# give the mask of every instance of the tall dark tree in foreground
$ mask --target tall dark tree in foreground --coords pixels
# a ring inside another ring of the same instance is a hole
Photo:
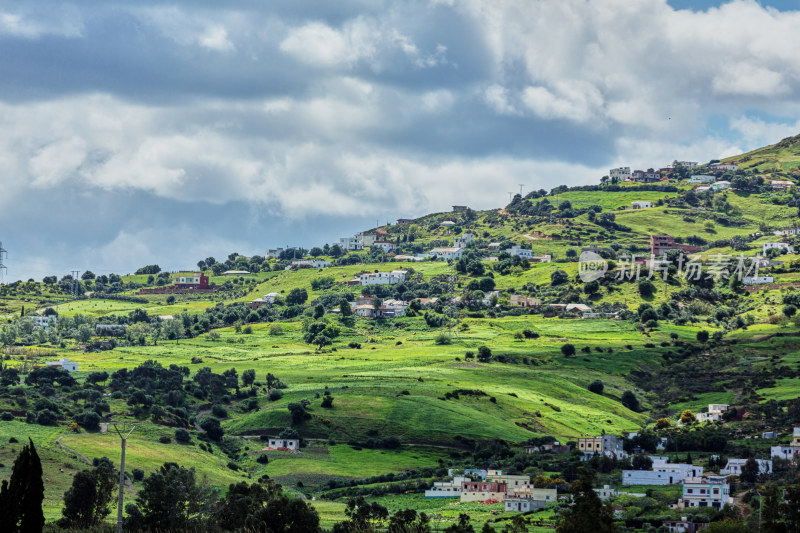
[[[31,439],[29,445],[24,446],[14,463],[11,477],[9,481],[3,481],[0,491],[0,531],[7,532],[41,532],[45,522],[42,507],[44,491],[41,462]]]
[[[59,527],[72,528],[88,528],[100,524],[110,512],[109,506],[113,499],[113,491],[115,487],[115,472],[104,464],[92,470],[86,470],[79,472],[74,476],[72,485],[64,494],[64,507],[62,511],[63,517],[59,522]]]
[[[282,487],[269,480],[249,485],[245,482],[231,485],[217,515],[219,527],[226,531],[239,531],[243,530],[268,533],[313,533],[319,531],[319,518],[317,512],[302,500],[288,497],[282,493]]]
[[[145,479],[143,488],[136,498],[136,505],[129,504],[125,507],[128,514],[126,522],[126,529],[135,530],[147,529],[169,531],[184,531],[198,528],[208,521],[217,498],[215,492],[206,485],[196,483],[194,469],[187,469],[174,463],[166,463]]]
[[[557,528],[557,533],[585,533],[590,531],[594,533],[614,533],[613,514],[613,509],[610,503],[603,503],[593,488],[595,477],[594,471],[581,467],[577,479],[571,484],[569,489],[573,496],[573,504],[566,512],[562,521]]]

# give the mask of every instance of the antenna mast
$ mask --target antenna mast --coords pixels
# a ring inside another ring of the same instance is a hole
[[[79,296],[80,290],[80,283],[79,276],[80,272],[78,270],[74,270],[72,271],[71,271],[73,278],[73,292],[76,298]]]
[[[4,275],[8,268],[3,264],[4,257],[7,258],[8,251],[3,248],[1,240],[0,243],[0,285],[4,285]]]

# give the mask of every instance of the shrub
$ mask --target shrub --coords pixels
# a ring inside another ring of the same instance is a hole
[[[321,407],[326,408],[332,408],[334,399],[333,396],[327,395],[323,398],[321,405]]]
[[[574,345],[567,343],[563,345],[562,344],[561,350],[562,354],[567,357],[575,355],[576,351]]]
[[[175,438],[176,442],[184,444],[191,442],[191,438],[189,433],[186,429],[180,428],[175,430]]]
[[[223,406],[218,404],[214,404],[212,407],[211,411],[214,416],[218,418],[225,418],[229,415],[227,411]]]
[[[529,329],[525,329],[522,333],[525,338],[530,339],[534,339],[539,338],[539,334]]]
[[[633,392],[627,389],[623,394],[621,398],[621,403],[627,408],[633,411],[639,411],[639,404],[638,400]]]
[[[274,336],[278,336],[283,334],[283,329],[281,325],[279,324],[273,324],[269,329],[269,335]]]
[[[267,464],[269,461],[268,456],[264,454],[263,454],[258,457],[257,457],[256,461],[260,464]]]
[[[361,344],[357,342],[350,342],[348,345],[349,348],[357,349],[361,349]]]
[[[252,334],[253,331],[252,326],[248,325],[242,329],[242,333],[245,334]]]
[[[278,389],[274,389],[270,391],[268,398],[271,401],[275,401],[280,400],[283,396],[283,392]]]
[[[144,478],[144,471],[141,469],[136,468],[132,470],[132,477],[133,481],[142,481]]]
[[[588,386],[588,390],[596,394],[602,394],[604,389],[604,385],[602,381],[600,380],[595,380]]]
[[[171,438],[167,436],[163,436],[159,437],[159,442],[163,444],[170,444],[171,442]]]
[[[451,339],[449,335],[447,333],[441,332],[435,339],[435,344],[440,345],[448,345],[451,343]]]
[[[0,420],[6,421],[10,421],[14,419],[14,417],[12,413],[8,412],[3,412],[1,416],[0,414]]]

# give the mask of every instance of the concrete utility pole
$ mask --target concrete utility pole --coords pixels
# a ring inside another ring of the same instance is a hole
[[[2,246],[2,242],[0,242],[0,285],[4,284],[4,275],[7,269],[3,262],[4,258],[7,258],[7,251]]]
[[[123,436],[122,431],[117,427],[116,423],[113,424],[115,431],[119,434],[121,441],[121,460],[120,467],[119,490],[118,500],[117,523],[117,533],[122,533],[123,509],[123,497],[125,473],[125,464],[126,442],[131,433],[133,432],[136,426],[132,426],[130,430]]]

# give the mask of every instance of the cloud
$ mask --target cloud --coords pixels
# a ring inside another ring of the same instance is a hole
[[[213,213],[214,227],[207,237],[220,246],[262,246],[263,239],[330,238],[322,233],[385,215],[413,216],[463,203],[483,209],[502,205],[521,182],[534,189],[593,182],[619,164],[648,168],[681,159],[701,161],[754,149],[800,130],[800,12],[779,12],[749,0],[734,0],[704,11],[673,10],[665,0],[462,1],[428,0],[388,3],[348,0],[308,6],[295,2],[225,4],[179,0],[167,6],[154,2],[0,2],[0,69],[0,124],[0,224],[55,250],[58,239],[36,221],[17,230],[20,213],[43,212],[69,235],[91,232],[90,247],[134,261],[137,239],[154,241],[164,227],[191,228],[205,220],[195,213]],[[186,247],[173,253],[186,257],[197,252]],[[321,228],[302,225],[324,219]]]

